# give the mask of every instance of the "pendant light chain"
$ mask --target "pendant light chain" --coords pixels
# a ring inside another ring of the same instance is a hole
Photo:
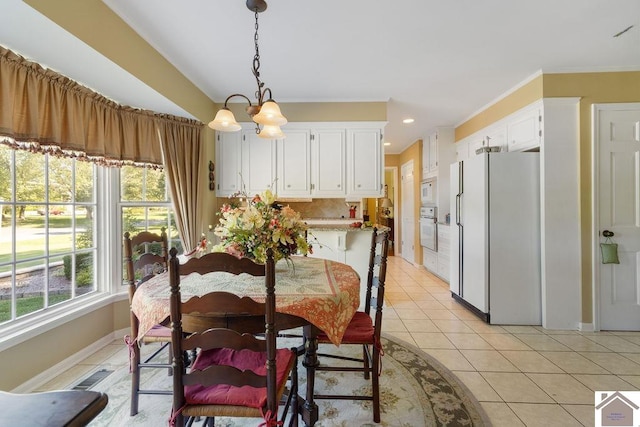
[[[256,79],[258,88],[254,96],[258,99],[258,104],[261,105],[263,100],[263,94],[262,90],[264,83],[260,81],[260,74],[259,70],[260,66],[259,41],[259,34],[258,32],[259,28],[258,17],[259,13],[256,8],[255,15],[255,32],[254,37],[255,53],[253,61],[253,73]]]
[[[228,107],[229,101],[235,97],[242,97],[249,105],[245,108],[246,112],[256,124],[255,131],[261,138],[270,139],[281,139],[286,137],[279,127],[287,123],[286,117],[282,114],[278,105],[272,98],[271,88],[265,88],[260,78],[259,25],[259,13],[264,11],[267,7],[265,0],[247,0],[246,4],[248,9],[255,13],[255,28],[254,39],[255,53],[252,65],[252,71],[257,83],[257,89],[255,93],[257,104],[253,104],[249,98],[243,94],[235,93],[227,97],[224,103],[224,107],[219,110],[214,118],[208,125],[212,129],[225,132],[233,132],[241,130],[242,126],[237,122],[235,116]]]

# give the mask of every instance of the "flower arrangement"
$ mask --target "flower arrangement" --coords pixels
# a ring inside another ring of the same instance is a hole
[[[289,260],[291,255],[312,253],[312,248],[306,238],[307,226],[302,220],[299,213],[288,206],[281,206],[275,203],[275,197],[269,189],[261,194],[247,200],[246,206],[233,206],[225,203],[219,211],[220,219],[213,233],[221,239],[221,243],[213,247],[212,252],[227,252],[240,257],[247,257],[259,263],[266,263],[266,253],[268,248],[272,248],[276,261],[283,258]]]

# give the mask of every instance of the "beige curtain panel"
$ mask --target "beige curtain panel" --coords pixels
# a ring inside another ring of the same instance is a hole
[[[149,164],[162,165],[161,147],[157,135],[157,121],[162,120],[153,112],[136,109],[118,104],[68,78],[28,60],[5,48],[0,45],[0,141],[18,148],[78,157],[109,165],[118,166],[124,164]]]
[[[161,142],[166,176],[172,198],[177,229],[181,238],[185,254],[189,254],[196,249],[200,239],[199,227],[201,223],[202,211],[197,204],[201,193],[200,167],[201,161],[205,156],[205,149],[202,139],[202,123],[189,120],[168,117],[159,123],[158,136]]]

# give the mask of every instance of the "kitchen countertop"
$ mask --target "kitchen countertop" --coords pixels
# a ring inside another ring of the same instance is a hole
[[[355,222],[363,222],[363,218],[341,218],[333,217],[335,218],[325,217],[311,217],[307,218],[303,218],[303,221],[307,223],[309,226],[324,225],[349,225]]]
[[[308,228],[311,230],[326,231],[344,231],[348,232],[359,231],[371,231],[374,227],[364,227],[366,228],[358,227],[351,227],[350,225],[334,224],[324,224],[312,225],[310,223]],[[389,227],[379,225],[378,230],[389,230]]]

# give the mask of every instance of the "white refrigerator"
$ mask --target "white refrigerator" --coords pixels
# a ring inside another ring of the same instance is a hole
[[[539,152],[520,152],[504,153],[496,152],[481,154],[451,165],[451,197],[450,258],[451,262],[450,279],[452,297],[490,324],[541,325],[540,191]]]

